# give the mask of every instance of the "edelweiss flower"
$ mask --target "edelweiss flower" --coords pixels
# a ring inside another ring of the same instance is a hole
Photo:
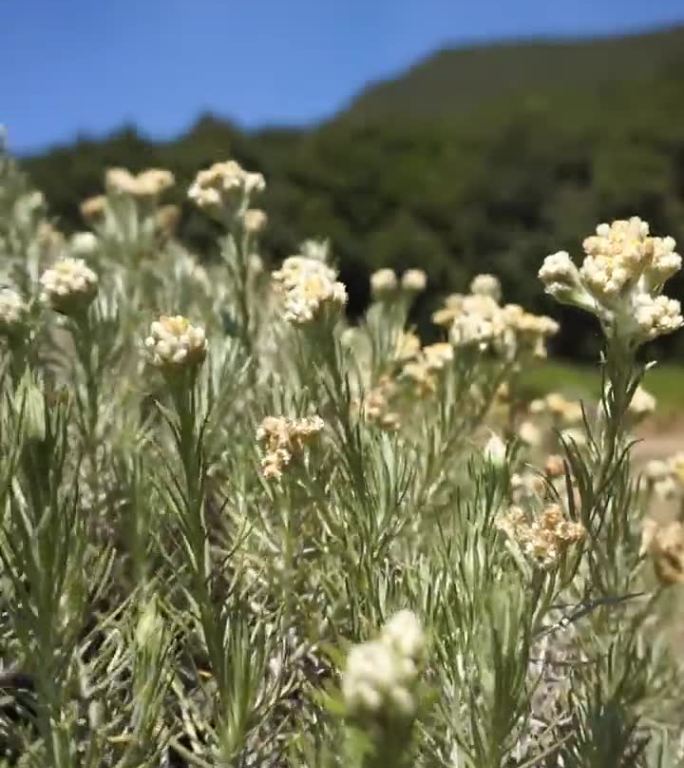
[[[123,168],[109,168],[105,176],[105,187],[114,194],[129,195],[136,198],[156,198],[173,185],[175,181],[172,173],[168,170],[153,168],[147,169],[136,175]]]
[[[636,216],[628,220],[620,220],[597,226],[596,234],[584,239],[585,258],[579,270],[565,251],[547,257],[538,274],[549,293],[562,302],[576,305],[597,315],[609,333],[620,335],[637,345],[678,329],[684,323],[679,302],[660,295],[664,282],[681,268],[681,257],[674,252],[675,242],[672,238],[650,237],[648,224]]]
[[[516,506],[511,507],[508,512],[497,519],[496,526],[521,548],[523,553],[544,567],[552,566],[570,545],[584,538],[586,531],[580,523],[573,522],[565,518],[559,505],[553,504],[546,507],[540,516],[530,521],[523,510]]]
[[[398,721],[410,720],[415,714],[417,707],[417,688],[425,647],[424,635],[420,623],[411,611],[401,611],[388,621],[378,639],[354,646],[349,653],[345,670],[342,677],[342,693],[350,716],[362,720],[366,719],[373,720],[380,718]]]
[[[261,192],[265,189],[264,177],[259,173],[252,173],[245,171],[234,159],[229,161],[216,163],[209,168],[198,173],[188,192],[188,197],[201,208],[213,213],[220,213],[224,211],[231,214],[242,208],[246,208],[249,201],[254,194]]]
[[[81,214],[86,221],[91,222],[98,220],[104,215],[106,208],[106,197],[103,195],[98,195],[87,199],[82,202],[80,208]]]
[[[414,293],[418,293],[425,290],[427,283],[427,275],[423,270],[415,269],[409,269],[402,275],[401,282],[401,286],[404,291]]]
[[[267,215],[262,209],[247,209],[242,216],[243,224],[245,231],[250,234],[257,234],[263,231],[267,225],[268,219]]]
[[[19,293],[13,289],[8,287],[4,287],[0,289],[0,334],[7,336],[13,336],[19,332],[24,326],[28,312],[28,308]]]
[[[656,398],[642,387],[638,386],[629,405],[628,410],[631,416],[638,420],[642,419],[654,413],[656,408]]]
[[[399,285],[397,276],[393,269],[383,268],[374,272],[370,278],[371,293],[374,299],[382,299],[395,294]]]
[[[150,325],[150,334],[145,341],[145,345],[150,355],[152,364],[166,373],[172,373],[185,369],[190,369],[202,363],[205,358],[207,350],[207,342],[204,329],[200,326],[193,326],[188,319],[182,316],[164,316]]]
[[[325,311],[337,312],[347,303],[347,293],[344,285],[336,279],[337,273],[322,261],[304,256],[292,256],[285,260],[280,270],[276,271],[271,275],[276,289],[283,299],[285,320],[296,325],[305,325],[313,321]]]
[[[40,282],[42,287],[41,300],[47,303],[55,310],[65,315],[69,315],[84,309],[91,303],[97,293],[98,281],[97,275],[89,268],[83,260],[69,257],[58,260],[41,275]]]
[[[69,243],[72,254],[77,257],[86,258],[93,255],[98,250],[98,238],[91,232],[84,231],[82,232],[77,232],[73,234]]]
[[[475,276],[470,285],[470,294],[487,296],[493,299],[498,303],[501,299],[502,293],[501,288],[501,284],[498,278],[492,274],[483,273]]]
[[[324,427],[324,422],[319,416],[315,416],[298,419],[271,416],[265,418],[257,430],[256,438],[262,444],[265,452],[261,461],[262,471],[264,478],[278,480],[282,477],[284,469],[294,460],[300,457],[308,444],[321,433]]]
[[[660,523],[650,519],[646,519],[643,524],[641,552],[651,554],[656,574],[660,581],[667,585],[678,583],[684,583],[684,524],[680,521],[674,521],[667,523]]]

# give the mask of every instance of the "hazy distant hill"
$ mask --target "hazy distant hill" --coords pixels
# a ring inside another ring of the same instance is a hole
[[[668,32],[579,43],[513,44],[439,53],[395,81],[370,88],[341,116],[313,129],[244,132],[224,120],[205,115],[187,134],[169,142],[153,143],[130,127],[101,140],[82,140],[25,160],[26,168],[47,197],[58,224],[66,230],[83,228],[78,202],[102,189],[104,169],[118,164],[136,170],[151,166],[169,167],[178,181],[167,198],[184,206],[180,236],[199,252],[207,253],[216,236],[207,219],[187,201],[186,191],[198,169],[232,156],[249,169],[263,172],[268,182],[262,204],[270,216],[263,246],[274,263],[294,252],[303,237],[329,237],[352,298],[352,312],[363,308],[370,270],[383,266],[419,266],[428,271],[430,290],[420,305],[418,321],[448,291],[465,289],[476,271],[492,271],[502,277],[506,298],[538,310],[560,312],[543,294],[536,273],[544,255],[559,249],[578,250],[582,240],[599,222],[637,214],[647,218],[656,234],[670,234],[684,244],[684,27]],[[566,354],[586,354],[598,337],[581,317],[573,316],[556,344]],[[671,296],[684,296],[684,274],[671,284]],[[684,355],[684,333],[667,341]]]
[[[684,72],[684,26],[645,34],[575,41],[520,42],[443,50],[436,53],[393,79],[369,85],[342,115],[345,119],[370,120],[381,118],[431,118],[462,113],[498,97],[561,88],[599,87],[620,82],[671,75]]]

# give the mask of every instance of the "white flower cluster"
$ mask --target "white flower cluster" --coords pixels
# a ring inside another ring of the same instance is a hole
[[[151,168],[143,171],[136,175],[123,168],[109,168],[105,176],[105,185],[108,191],[115,194],[128,195],[137,198],[156,198],[173,185],[175,181],[173,174],[165,169]]]
[[[23,328],[28,312],[28,308],[21,296],[14,288],[4,287],[0,289],[0,334],[8,336],[12,336]]]
[[[470,285],[470,290],[471,294],[488,296],[498,302],[501,300],[502,294],[501,284],[499,280],[495,275],[484,273],[475,276]]]
[[[234,160],[215,163],[208,169],[199,171],[188,192],[188,197],[199,207],[213,213],[224,211],[232,213],[240,209],[245,209],[253,194],[262,192],[265,188],[265,181],[262,174],[247,172]]]
[[[97,252],[99,245],[98,238],[92,232],[84,231],[73,233],[69,245],[70,251],[75,257],[82,258],[87,258],[92,256]]]
[[[391,298],[399,293],[400,290],[406,293],[418,293],[424,291],[427,285],[427,275],[423,270],[417,269],[410,269],[404,272],[400,281],[394,270],[387,268],[382,268],[371,274],[370,281],[371,293],[374,299],[381,300]]]
[[[638,421],[654,413],[656,409],[657,402],[655,397],[641,386],[638,386],[634,393],[631,401],[628,407],[628,413],[634,420]]]
[[[149,353],[152,364],[168,374],[197,366],[205,359],[207,350],[207,342],[204,328],[192,325],[186,317],[178,316],[162,316],[150,325],[150,334],[145,340],[145,346]]]
[[[566,251],[561,251],[546,258],[539,272],[547,293],[564,303],[573,304],[594,313],[611,332],[632,340],[639,344],[678,329],[684,323],[679,302],[661,295],[664,282],[681,269],[681,257],[674,251],[675,241],[670,237],[661,238],[649,236],[649,225],[638,217],[597,226],[596,234],[585,239],[583,245],[585,257],[579,270]]]
[[[530,521],[521,507],[513,506],[495,521],[495,525],[507,535],[512,542],[519,546],[524,554],[543,567],[552,566],[569,546],[583,539],[587,533],[581,523],[571,521],[566,518],[558,504],[551,504],[546,507],[540,515]]]
[[[95,272],[89,268],[84,260],[68,257],[59,260],[44,272],[40,279],[42,288],[41,300],[48,304],[55,310],[63,314],[68,315],[82,310],[90,304],[96,295],[98,286],[98,278]]]
[[[256,433],[257,440],[263,445],[264,455],[261,461],[262,473],[266,479],[280,480],[284,469],[291,464],[293,460],[301,456],[306,445],[321,433],[324,427],[324,421],[318,416],[295,419],[281,417],[269,416],[263,420]]]
[[[342,692],[349,715],[360,720],[369,719],[409,720],[414,717],[417,709],[417,687],[425,653],[425,636],[421,625],[414,613],[408,610],[402,610],[393,616],[385,625],[378,639],[355,646],[350,651],[342,680]]]
[[[663,584],[667,585],[684,583],[684,524],[679,520],[664,522],[646,518],[643,524],[641,553],[648,553],[651,557],[656,575]]]
[[[328,309],[337,312],[346,304],[348,298],[345,285],[337,280],[337,273],[320,259],[303,256],[291,256],[286,259],[280,269],[272,273],[272,279],[276,289],[283,299],[285,320],[295,325],[305,325],[313,321]]]
[[[681,497],[684,492],[684,453],[678,453],[666,459],[654,459],[647,462],[644,468],[643,475],[646,480],[648,489],[661,501],[672,500]]]
[[[246,232],[253,235],[258,234],[264,230],[267,224],[268,220],[267,214],[263,210],[254,208],[255,209],[247,209],[242,216],[242,220],[243,226]]]
[[[546,353],[546,339],[558,332],[559,325],[549,317],[531,314],[518,305],[514,304],[500,305],[493,296],[485,293],[474,293],[467,295],[453,294],[446,299],[445,306],[433,314],[433,322],[449,328],[451,343],[456,347],[476,346],[482,351],[494,351],[512,360],[524,353],[529,353],[537,357],[544,357]]]

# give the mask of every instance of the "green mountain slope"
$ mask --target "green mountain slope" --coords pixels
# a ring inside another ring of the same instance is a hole
[[[343,112],[343,119],[370,120],[389,118],[431,118],[464,113],[481,104],[499,97],[562,88],[600,88],[631,80],[673,75],[684,70],[684,26],[652,33],[615,38],[575,41],[520,42],[440,51],[394,79],[371,85]]]
[[[352,119],[354,110],[312,130],[271,130],[248,134],[221,120],[206,115],[185,135],[172,142],[153,143],[129,128],[100,141],[81,141],[24,161],[37,186],[44,191],[60,226],[67,230],[82,228],[78,202],[101,189],[105,168],[119,164],[135,170],[154,165],[171,168],[178,181],[168,200],[184,205],[180,236],[199,252],[209,253],[215,234],[208,220],[188,203],[184,193],[198,169],[231,156],[251,170],[263,171],[269,186],[262,202],[270,217],[264,245],[273,262],[291,254],[304,237],[329,237],[352,296],[352,312],[361,309],[366,298],[369,272],[381,266],[425,268],[432,287],[419,306],[416,321],[423,322],[443,293],[465,289],[475,272],[492,271],[502,276],[506,298],[540,311],[559,311],[543,296],[536,272],[545,254],[564,248],[577,253],[583,238],[599,222],[637,214],[649,221],[655,234],[670,234],[684,246],[684,68],[675,64],[684,51],[684,30],[569,46],[509,46],[439,55],[432,62],[463,56],[496,62],[516,49],[531,68],[529,78],[519,77],[520,90],[500,87],[498,70],[471,69],[471,80],[463,73],[444,78],[440,99],[457,106],[432,115],[414,110],[416,96],[402,96],[405,120],[379,109],[372,119]],[[556,349],[568,355],[593,354],[598,336],[582,317],[569,316]],[[583,67],[567,65],[561,81],[551,82],[552,62],[584,50]],[[399,93],[412,93],[418,68],[392,86]],[[684,332],[666,341],[673,353],[684,354]],[[676,279],[669,293],[684,297],[684,277]],[[525,57],[530,48],[542,57],[533,68]],[[610,50],[610,65],[599,74],[595,61],[604,60]]]

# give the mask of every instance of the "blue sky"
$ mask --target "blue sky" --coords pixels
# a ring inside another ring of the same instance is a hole
[[[250,128],[267,124],[303,124],[330,116],[370,81],[394,75],[438,47],[476,42],[524,37],[610,34],[684,21],[684,0],[338,0],[49,0],[0,0],[0,123],[8,127],[12,149],[25,153],[74,138],[80,132],[98,136],[127,122],[137,124],[148,136],[170,138],[187,128],[201,111],[214,111]]]

